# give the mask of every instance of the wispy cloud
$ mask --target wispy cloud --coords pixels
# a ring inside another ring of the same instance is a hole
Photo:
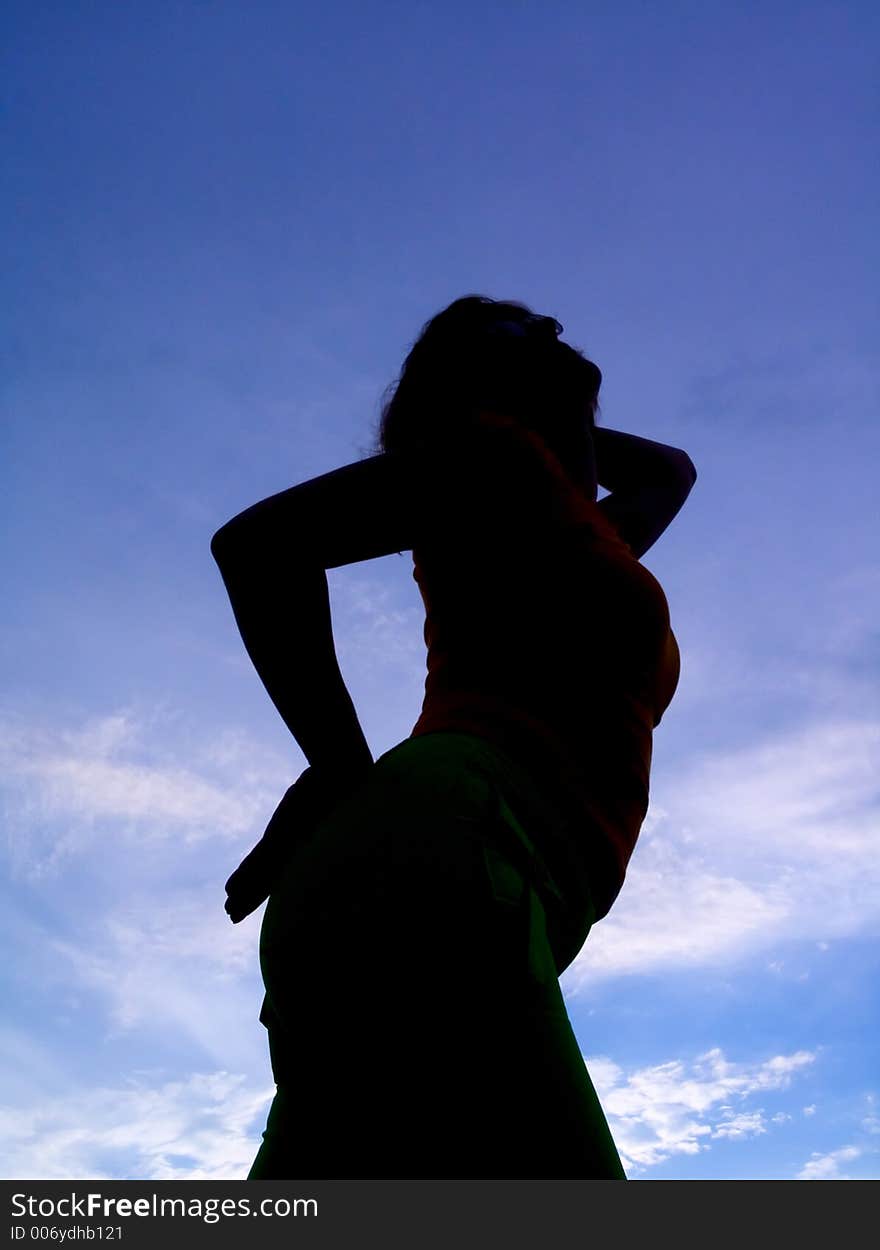
[[[401,607],[393,589],[377,578],[371,578],[346,568],[328,573],[333,607],[334,633],[338,625],[338,651],[348,657],[352,663],[364,663],[379,671],[387,682],[389,669],[402,670],[408,677],[424,666],[424,647],[422,631],[424,614],[415,588],[410,594],[411,606]],[[401,555],[401,563],[411,578],[412,559],[408,550]]]
[[[0,1174],[7,1178],[68,1179],[86,1178],[178,1180],[244,1179],[255,1155],[274,1087],[269,1083],[256,1087],[242,1076],[218,1070],[152,1085],[147,1074],[137,1074],[118,1086],[92,1088],[27,1107],[0,1110]]]
[[[870,1134],[880,1134],[880,1116],[877,1111],[877,1096],[870,1092],[866,1097],[867,1114],[862,1121],[862,1128]]]
[[[830,852],[854,854],[866,851],[877,834],[880,785],[876,764],[880,747],[880,722],[840,719],[785,732],[739,750],[704,756],[689,774],[677,779],[674,816],[687,817],[686,826],[694,841],[711,844],[716,854],[728,861],[755,848],[779,861],[793,855],[826,858]]]
[[[710,1149],[713,1139],[741,1139],[767,1133],[774,1120],[768,1119],[763,1108],[741,1108],[741,1104],[755,1094],[764,1094],[786,1089],[795,1077],[815,1062],[816,1054],[806,1051],[777,1056],[756,1064],[739,1064],[728,1061],[720,1048],[714,1048],[689,1063],[679,1060],[626,1072],[607,1057],[586,1058],[587,1066],[607,1116],[627,1172],[639,1173],[676,1155],[692,1155]]]
[[[682,967],[715,966],[794,938],[817,942],[880,929],[879,778],[874,763],[880,749],[880,723],[835,719],[771,736],[740,750],[705,754],[693,764],[661,774],[624,890],[609,917],[597,926],[562,982],[570,994],[596,979]],[[121,871],[130,903],[149,864],[153,899],[143,901],[144,910],[155,909],[155,898],[179,892],[182,859],[168,861],[167,846],[172,839],[181,851],[210,839],[255,841],[290,778],[289,763],[238,732],[216,732],[202,740],[174,725],[173,717],[120,711],[94,719],[75,729],[48,729],[7,719],[0,729],[0,763],[5,775],[9,858],[13,871],[38,879],[74,855],[98,877],[112,858],[117,888]],[[215,943],[214,917],[205,912],[205,933],[197,939],[207,949]],[[119,864],[120,842],[125,842],[125,868]],[[834,909],[825,905],[830,892],[836,900]],[[235,853],[221,871],[234,868]]]
[[[384,569],[382,579],[350,568],[329,571],[328,578],[332,602],[334,633],[340,666],[359,713],[361,723],[376,756],[408,734],[421,709],[426,669],[423,635],[424,612],[412,575],[411,553],[404,551],[401,557],[391,556],[392,565]]]
[[[858,1147],[850,1145],[826,1154],[815,1152],[797,1175],[797,1179],[811,1180],[850,1179],[848,1175],[840,1171],[841,1165],[852,1161],[861,1156],[862,1150]]]
[[[76,728],[48,728],[9,717],[0,725],[0,765],[5,793],[8,854],[13,871],[33,878],[56,870],[64,858],[92,851],[97,830],[152,843],[171,840],[184,845],[214,838],[233,840],[246,833],[256,833],[261,815],[265,822],[290,780],[290,767],[261,745],[233,733],[213,734],[197,745],[181,734],[172,717],[139,714],[126,710],[97,717]]]
[[[562,982],[565,992],[577,993],[589,983],[616,976],[653,973],[673,967],[690,968],[718,965],[775,941],[788,911],[788,900],[776,888],[751,885],[700,866],[676,848],[659,846],[644,854],[637,870],[632,870],[624,891],[609,917],[594,928],[578,958],[565,973]]]
[[[707,413],[724,414],[727,419],[719,424],[718,439],[726,434],[741,441],[750,429],[760,429],[766,436],[795,427],[801,435],[809,425],[815,429],[828,411],[868,414],[876,410],[877,386],[876,360],[849,344],[842,348],[832,343],[795,349],[764,344],[757,348],[738,352],[710,371],[694,374],[689,378],[688,391],[678,419],[704,428]],[[803,394],[823,394],[824,404],[805,412]]]
[[[0,1108],[0,1173],[8,1178],[228,1179],[244,1177],[256,1152],[273,1088],[270,1081],[258,1085],[226,1070],[192,1074],[184,1079],[165,1080],[161,1071],[140,1070],[118,1082]],[[768,1117],[763,1108],[743,1108],[742,1103],[756,1095],[771,1095],[785,1088],[815,1061],[813,1053],[798,1052],[751,1065],[730,1063],[717,1047],[689,1063],[675,1061],[626,1072],[606,1057],[587,1060],[628,1174],[637,1176],[672,1157],[708,1151],[718,1139],[740,1140],[770,1132],[781,1116]],[[852,1147],[829,1157],[814,1155],[804,1170],[818,1175],[861,1153]]]
[[[727,1109],[724,1113],[725,1117],[712,1133],[712,1138],[719,1138],[738,1139],[762,1134],[767,1131],[763,1111],[759,1110],[753,1112],[734,1114]],[[770,1122],[779,1122],[778,1117],[773,1116]]]
[[[794,939],[817,941],[880,931],[880,777],[875,764],[880,752],[880,723],[837,719],[767,737],[757,744],[734,751],[707,753],[691,767],[662,777],[623,891],[610,916],[596,927],[563,982],[574,993],[587,982],[614,975],[649,972],[673,966],[708,966]]]
[[[103,1009],[99,1017],[104,1038],[133,1034],[199,1050],[211,1063],[249,1070],[269,1069],[265,1031],[258,1018],[262,994],[258,949],[260,913],[233,927],[223,910],[223,893],[219,881],[216,887],[194,891],[176,890],[157,900],[131,889],[124,901],[79,924],[75,937],[47,936],[48,945],[54,955],[57,974],[69,988],[96,996]]]

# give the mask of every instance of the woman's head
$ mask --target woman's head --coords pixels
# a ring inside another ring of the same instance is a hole
[[[459,298],[427,322],[405,359],[399,378],[388,389],[379,422],[376,452],[462,442],[465,451],[468,421],[483,408],[512,416],[540,434],[575,480],[583,481],[585,459],[592,465],[592,436],[602,375],[598,367],[558,337],[563,328],[554,318],[539,316],[519,301],[497,301],[477,294]]]

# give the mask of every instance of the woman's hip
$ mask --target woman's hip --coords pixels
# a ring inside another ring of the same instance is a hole
[[[378,758],[363,786],[332,813],[294,853],[266,906],[260,938],[261,963],[267,986],[297,976],[311,983],[370,977],[374,983],[429,963],[487,959],[520,962],[529,942],[525,902],[530,887],[545,911],[550,945],[559,973],[560,947],[571,946],[571,926],[579,930],[576,942],[584,941],[591,917],[569,918],[561,895],[513,808],[514,797],[509,762],[492,744],[465,733],[437,733],[405,740]]]

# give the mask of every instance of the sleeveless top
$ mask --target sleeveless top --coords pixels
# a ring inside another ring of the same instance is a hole
[[[482,411],[469,431],[466,447],[434,448],[425,464],[426,513],[435,517],[413,549],[413,575],[424,601],[427,668],[423,708],[410,736],[450,730],[475,734],[497,744],[530,778],[553,815],[528,829],[562,895],[574,910],[591,904],[596,920],[607,914],[622,885],[648,805],[653,732],[678,687],[681,660],[662,586],[634,555],[597,504],[573,482],[542,438],[510,417]]]

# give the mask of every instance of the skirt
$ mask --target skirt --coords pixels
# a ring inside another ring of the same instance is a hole
[[[595,915],[572,916],[520,818],[541,801],[509,757],[485,739],[456,731],[409,737],[380,757],[362,785],[294,849],[267,903],[260,935],[260,963],[266,992],[259,1020],[266,1026],[276,1092],[249,1179],[627,1179],[566,1012],[557,976],[588,934]]]

